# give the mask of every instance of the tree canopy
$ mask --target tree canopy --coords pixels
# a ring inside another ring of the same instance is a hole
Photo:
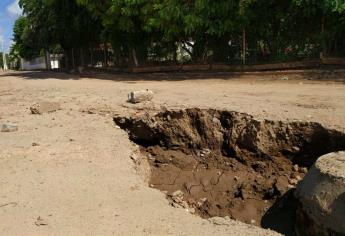
[[[14,27],[14,48],[23,58],[31,58],[45,51],[52,51],[57,48],[64,52],[67,64],[84,64],[86,55],[90,58],[90,49],[98,48],[97,55],[102,57],[102,50],[109,49],[105,56],[115,64],[122,65],[151,63],[200,62],[220,62],[237,63],[244,52],[249,61],[254,63],[263,61],[286,60],[293,58],[317,57],[321,51],[326,55],[344,56],[345,52],[345,0],[337,0],[197,0],[101,0],[97,1],[85,0],[20,0],[24,15],[17,20]]]

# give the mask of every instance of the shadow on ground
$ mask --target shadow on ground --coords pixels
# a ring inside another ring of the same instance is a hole
[[[291,190],[284,194],[266,213],[263,217],[261,222],[261,226],[266,229],[271,229],[276,231],[284,235],[289,236],[296,236],[295,229],[296,216],[296,212],[298,205],[298,200],[294,196],[294,189]]]
[[[57,71],[48,72],[46,71],[31,71],[9,72],[2,75],[4,77],[10,77],[14,76],[24,78],[22,79],[37,80],[51,79],[68,80],[78,80],[86,78],[89,79],[110,80],[117,81],[129,82],[142,81],[177,81],[190,80],[213,79],[222,79],[226,80],[234,78],[234,75],[230,73],[190,72],[179,72],[157,73],[130,73],[118,72],[90,70],[85,72],[81,74],[74,74]]]
[[[305,70],[273,71],[251,72],[184,72],[150,73],[127,73],[108,70],[104,70],[90,69],[81,74],[74,74],[57,71],[47,72],[49,71],[14,71],[3,73],[0,77],[10,77],[15,76],[30,80],[42,80],[49,79],[70,80],[91,79],[108,80],[125,82],[148,81],[174,81],[197,80],[219,79],[222,80],[245,79],[252,79],[260,81],[267,81],[271,82],[276,81],[286,82],[287,83],[294,80],[306,80],[319,82],[323,81],[328,82],[332,82],[345,83],[344,70],[332,68]]]

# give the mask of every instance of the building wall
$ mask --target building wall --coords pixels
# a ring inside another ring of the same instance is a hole
[[[33,70],[46,69],[45,58],[43,57],[38,57],[40,58],[36,58],[29,61],[24,60],[26,59],[21,59],[21,69],[24,70]]]
[[[21,59],[21,70],[41,70],[46,69],[45,57],[43,56],[31,60],[29,61],[24,60],[26,59]],[[60,64],[59,60],[51,55],[51,69],[56,69],[60,68]]]

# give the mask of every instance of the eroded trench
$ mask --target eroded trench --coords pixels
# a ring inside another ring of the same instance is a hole
[[[293,232],[296,203],[293,193],[295,187],[318,157],[327,153],[340,150],[345,150],[345,134],[334,130],[327,129],[317,123],[258,120],[249,115],[237,112],[208,109],[187,109],[182,110],[165,111],[152,115],[147,114],[134,117],[115,117],[114,122],[123,129],[127,131],[131,140],[140,146],[140,150],[148,159],[151,169],[150,186],[165,192],[172,205],[185,208],[192,213],[197,214],[204,218],[219,216],[223,217],[228,216],[233,219],[267,228],[274,229],[282,233],[289,234]]]

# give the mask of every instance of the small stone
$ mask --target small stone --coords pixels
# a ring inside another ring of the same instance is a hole
[[[36,220],[35,223],[36,226],[45,226],[49,224],[43,219],[39,216]]]
[[[220,122],[218,118],[214,117],[212,119],[213,124],[219,124]]]
[[[190,207],[189,206],[187,202],[185,201],[181,201],[180,205],[184,208],[186,209]]]
[[[307,173],[308,171],[309,170],[305,167],[301,168],[301,170],[302,173]]]
[[[256,224],[256,220],[252,219],[251,219],[250,223],[253,225]]]
[[[229,223],[225,218],[221,217],[214,217],[210,218],[207,220],[215,225],[228,225]]]
[[[286,175],[286,177],[288,177],[292,178],[292,179],[296,178],[297,174],[294,172],[293,172],[289,175],[291,176]]]
[[[202,154],[207,155],[211,153],[211,150],[209,149],[203,149],[201,152]]]
[[[126,123],[126,119],[125,118],[121,118],[119,121],[120,124],[125,124]]]
[[[37,143],[32,143],[32,146],[41,146]]]
[[[176,208],[181,208],[181,207],[178,203],[174,202],[172,202],[171,205]]]
[[[166,106],[161,105],[160,108],[162,111],[163,112],[167,112],[167,110],[168,110]]]
[[[279,179],[278,177],[276,184],[275,182],[274,186],[278,192],[282,195],[286,192],[286,187],[288,184],[290,180],[290,179],[280,177]]]
[[[298,165],[294,165],[293,167],[293,171],[298,172],[299,170],[299,169]]]
[[[172,197],[183,197],[184,193],[180,190],[175,191],[173,194],[172,192]]]
[[[131,159],[135,162],[137,162],[139,159],[138,155],[134,153],[133,152],[130,156]]]
[[[288,183],[289,181],[289,184],[294,185],[296,186],[298,182],[298,180],[296,179],[289,179]]]
[[[298,175],[297,174],[295,178],[297,181],[301,181],[302,179],[302,177]]]
[[[173,203],[177,204],[182,207],[188,209],[189,209],[189,205],[188,202],[187,202],[183,200],[184,194],[181,190],[178,190],[176,191],[170,195],[173,202]]]
[[[288,189],[292,189],[296,187],[290,184],[286,187],[288,187]]]
[[[207,198],[202,198],[200,199],[203,203],[207,201]]]
[[[196,212],[194,208],[190,208],[186,210],[192,214],[196,214],[194,213]]]
[[[18,131],[18,125],[12,124],[3,124],[1,130],[1,132],[13,132]]]

